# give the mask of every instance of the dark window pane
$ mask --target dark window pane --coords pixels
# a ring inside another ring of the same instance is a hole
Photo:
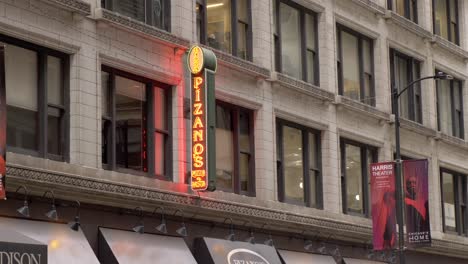
[[[285,4],[281,3],[280,6],[280,15],[281,37],[281,49],[282,71],[286,74],[294,77],[298,79],[302,79],[302,74],[300,42],[299,11]]]
[[[239,169],[240,187],[240,191],[246,192],[249,191],[249,175],[250,155],[248,154],[241,153],[239,159]]]
[[[101,92],[102,90],[101,99],[101,107],[102,115],[105,116],[110,116],[110,99],[109,78],[109,73],[102,71],[101,74]]]
[[[446,39],[448,39],[448,26],[447,21],[448,23],[447,14],[447,1],[445,0],[434,0],[435,7],[434,8],[435,17],[434,20],[434,30],[435,34],[437,34]]]
[[[201,32],[203,30],[201,30],[204,25],[202,25],[203,18],[202,17],[203,13],[202,11],[202,7],[201,5],[197,3],[196,6],[196,34],[198,42],[198,43],[202,43],[202,39]]]
[[[57,105],[63,105],[63,99],[62,72],[61,61],[59,58],[48,56],[47,59],[47,88],[48,102]]]
[[[310,199],[309,201],[311,206],[314,207],[317,205],[317,182],[318,166],[317,161],[318,157],[317,148],[316,135],[311,133],[308,133],[309,153],[309,178],[310,176],[309,183],[309,190],[310,194],[309,195]]]
[[[165,175],[165,157],[164,155],[166,146],[165,145],[165,135],[160,133],[154,133],[154,144],[155,162],[154,160],[155,174],[158,175]]]
[[[154,107],[154,125],[156,129],[165,130],[167,130],[167,120],[166,99],[166,94],[164,89],[158,87],[154,87],[154,99],[153,103]]]
[[[449,6],[450,4],[450,33],[451,31],[450,41],[455,42],[457,42],[458,27],[456,5],[456,1],[454,0],[448,0],[450,1]]]
[[[232,117],[232,111],[217,104],[216,110],[216,166],[217,186],[221,189],[232,190],[232,186],[234,167],[234,155]]]
[[[102,120],[102,143],[101,141],[102,147],[102,163],[105,164],[110,164],[110,154],[111,148],[110,150],[111,138],[111,122],[107,120]]]
[[[8,115],[7,116],[7,145],[32,150],[38,150],[38,142],[37,138],[38,124],[38,89],[37,85],[38,79],[38,62],[36,52],[11,45],[6,45],[5,66],[6,98]]]
[[[47,136],[48,142],[48,153],[56,155],[62,155],[62,135],[61,131],[62,131],[61,121],[62,117],[61,110],[56,108],[48,107],[48,121],[47,126],[48,138]]]
[[[285,186],[284,186],[286,198],[302,202],[304,201],[304,192],[303,163],[303,153],[302,146],[303,148],[302,134],[301,130],[287,126],[283,126],[283,138],[284,162],[284,180]]]
[[[119,167],[127,168],[137,170],[144,170],[145,166],[144,161],[146,150],[145,146],[147,142],[143,142],[143,133],[145,126],[143,119],[145,114],[144,109],[146,95],[145,90],[145,84],[118,76],[116,78],[116,154],[116,162]]]
[[[231,0],[207,0],[207,30],[208,44],[209,46],[226,52],[231,54],[231,43],[232,39],[231,34]]]
[[[395,83],[397,86],[399,91],[402,91],[409,83],[409,79],[410,79],[408,75],[409,71],[408,66],[409,68],[408,60],[399,56],[395,56],[396,69],[395,70],[395,76],[396,78]],[[400,116],[410,120],[408,104],[409,105],[408,99],[409,101],[409,91],[407,90],[406,92],[402,93],[399,99],[399,106]]]
[[[439,130],[448,135],[453,135],[452,120],[451,100],[450,89],[450,81],[442,80],[437,80],[437,98],[439,114]]]
[[[456,229],[455,197],[454,190],[454,179],[453,175],[445,172],[443,172],[442,175],[443,201],[444,205],[445,225],[447,230],[455,231]]]
[[[243,152],[250,153],[250,121],[249,114],[245,112],[240,112],[239,117],[239,126],[240,130],[239,141],[240,151]]]
[[[237,46],[238,44],[237,56],[243,59],[247,59],[247,39],[248,29],[248,25],[242,22],[238,22],[238,42]]]
[[[345,149],[346,156],[345,159],[346,190],[347,200],[347,205],[349,212],[364,213],[363,206],[363,197],[362,182],[363,178],[362,171],[361,152],[361,148],[353,145],[346,144]]]

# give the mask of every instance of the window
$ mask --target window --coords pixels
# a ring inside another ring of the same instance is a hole
[[[454,79],[454,80],[436,80],[437,96],[438,124],[438,130],[448,135],[464,139],[464,128],[463,105],[462,82],[458,80]]]
[[[420,78],[420,62],[395,50],[390,50],[390,57],[392,86],[395,84],[399,91],[405,88],[411,82]],[[407,119],[420,123],[422,123],[422,115],[421,92],[420,82],[407,89],[399,98],[400,116]]]
[[[10,38],[0,36],[0,41],[7,43],[5,50],[5,72],[7,115],[7,144],[9,149],[13,151],[56,160],[63,161],[68,159],[68,132],[68,90],[67,86],[68,72],[68,56],[62,53]]]
[[[144,175],[155,176],[162,179],[168,179],[170,174],[170,160],[168,156],[170,145],[170,129],[168,119],[168,91],[169,86],[158,82],[135,76],[102,65],[101,77],[102,87],[102,162],[104,168],[112,170],[121,170],[135,173],[139,171]]]
[[[459,43],[459,37],[458,14],[458,0],[433,0],[433,23],[434,33],[458,45]]]
[[[320,134],[321,132],[279,119],[277,121],[277,169],[280,201],[313,207],[322,208],[321,181]]]
[[[170,0],[101,0],[103,7],[112,11],[139,21],[144,22],[144,23],[170,32]]]
[[[343,212],[347,214],[352,214],[370,216],[370,201],[369,196],[370,192],[369,169],[370,163],[373,163],[377,161],[377,149],[373,147],[345,139],[341,139],[341,168],[342,174],[341,178],[342,182],[342,186]]]
[[[216,106],[216,176],[217,188],[221,190],[247,195],[254,196],[255,192],[254,173],[253,127],[253,115],[251,111],[240,107],[217,101]]]
[[[337,64],[338,72],[339,94],[370,105],[375,105],[374,95],[373,58],[373,45],[372,40],[356,32],[339,25],[337,27],[337,35],[339,51]]]
[[[388,0],[388,9],[395,11],[395,12],[404,17],[414,22],[414,23],[418,23],[417,14],[417,0]]]
[[[318,59],[317,18],[316,14],[288,0],[277,0],[274,6],[274,30],[275,52],[276,70],[278,71],[313,84],[318,85]]]
[[[467,235],[468,217],[466,208],[467,202],[467,180],[466,176],[449,170],[441,169],[440,173],[441,181],[442,200],[444,231],[447,232],[455,232],[461,235]]]
[[[233,55],[246,60],[252,60],[252,39],[251,16],[250,5],[251,7],[251,0],[197,0],[196,4],[197,22],[197,33],[198,41],[211,47]]]

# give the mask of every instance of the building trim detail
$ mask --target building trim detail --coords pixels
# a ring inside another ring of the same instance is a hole
[[[41,0],[43,1],[70,11],[79,13],[85,16],[87,16],[91,14],[91,6],[89,3],[79,0]]]

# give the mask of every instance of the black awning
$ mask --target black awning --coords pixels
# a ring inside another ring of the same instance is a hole
[[[13,263],[14,260],[19,260],[23,263],[43,263],[47,263],[47,245],[26,236],[20,233],[10,230],[4,228],[0,228],[0,263]]]
[[[274,247],[261,244],[251,244],[246,242],[223,240],[224,239],[204,238],[197,238],[195,241],[195,248],[194,252],[197,259],[198,263],[209,264],[248,264],[252,263],[259,264],[281,264],[281,261]]]
[[[102,264],[132,264],[136,263],[141,264],[168,264],[197,264],[191,252],[183,239],[179,237],[164,236],[149,234],[143,234],[127,231],[104,228],[99,228],[99,259]]]

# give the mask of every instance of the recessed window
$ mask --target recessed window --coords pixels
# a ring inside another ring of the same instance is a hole
[[[370,164],[377,161],[377,149],[373,147],[356,142],[344,139],[341,139],[341,156],[342,188],[343,212],[347,214],[352,214],[370,216],[370,201],[369,196],[370,192],[369,169]]]
[[[373,44],[372,40],[350,29],[348,29],[340,25],[337,25],[338,53],[338,62],[337,60],[339,91],[340,95],[342,95],[369,105],[375,105],[374,94]]]
[[[170,31],[170,0],[101,0],[104,8],[111,10],[124,16],[126,16],[145,23],[152,26],[168,31]]]
[[[414,22],[414,23],[418,23],[417,10],[417,0],[388,0],[388,9],[395,11],[395,12],[404,17]]]
[[[58,160],[65,160],[67,152],[67,139],[66,129],[68,121],[66,117],[68,110],[65,100],[68,95],[68,91],[65,87],[65,82],[68,60],[65,54],[16,40],[4,40],[0,39],[8,43],[5,49],[5,73],[7,112],[7,144],[10,150],[22,153]]]
[[[197,0],[196,4],[197,26],[197,37],[199,42],[207,45],[215,49],[228,53],[246,60],[252,60],[252,39],[251,16],[251,0]]]
[[[279,200],[285,202],[319,208],[322,208],[321,181],[320,136],[320,132],[306,127],[283,120],[277,119],[277,170],[279,190]]]
[[[434,33],[458,45],[459,43],[458,7],[458,0],[433,0],[433,23]]]
[[[252,111],[233,105],[218,101],[217,100],[216,109],[216,186],[220,190],[253,196],[255,195],[254,168],[253,131],[253,115]]]
[[[402,91],[411,82],[420,78],[420,62],[411,57],[394,50],[390,50],[390,61],[392,84],[398,88],[398,91]],[[420,123],[422,123],[422,115],[421,92],[420,83],[416,83],[407,89],[399,98],[400,116],[407,119]]]
[[[277,0],[274,5],[274,30],[275,52],[276,70],[283,73],[316,85],[318,85],[318,67],[317,18],[316,14],[288,0]]]
[[[145,175],[154,176],[164,179],[169,179],[169,160],[168,155],[169,135],[167,105],[167,95],[168,85],[136,76],[107,67],[103,65],[101,73],[102,100],[101,104],[102,116],[102,159],[103,167],[107,169],[128,171],[134,173],[138,171]]]
[[[464,138],[463,96],[462,89],[462,81],[455,79],[451,80],[436,80],[437,98],[438,124],[438,130],[448,135],[460,138]]]
[[[468,195],[467,190],[467,179],[466,175],[443,169],[440,170],[443,214],[444,231],[449,232],[455,232],[461,235],[467,235],[467,221],[468,217],[466,208]]]

